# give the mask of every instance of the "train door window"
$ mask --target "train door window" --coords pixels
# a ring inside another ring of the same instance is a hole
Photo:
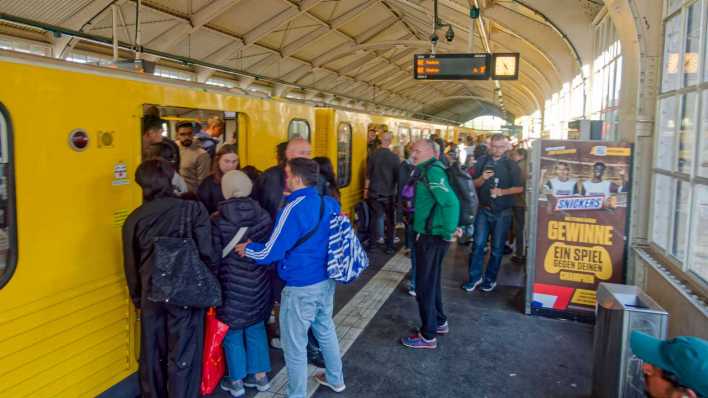
[[[288,129],[288,140],[298,137],[303,138],[310,142],[310,125],[306,120],[302,119],[294,119],[290,121]]]
[[[422,134],[421,129],[417,128],[412,128],[411,132],[411,136],[413,141],[416,141],[422,138]]]
[[[9,114],[5,107],[0,102],[0,288],[2,288],[10,279],[14,273],[17,261],[16,221],[15,204],[14,175],[13,152],[13,132]]]
[[[352,126],[348,123],[340,123],[338,127],[337,154],[337,183],[340,188],[348,186],[351,182],[352,156]]]
[[[429,139],[431,135],[431,133],[430,129],[426,129],[428,128],[424,129],[423,128],[422,134],[424,139]]]
[[[163,139],[177,140],[176,129],[178,125],[191,124],[195,138],[201,142],[203,147],[211,153],[215,152],[216,147],[224,143],[232,144],[238,146],[238,113],[214,110],[150,105],[143,105],[143,121],[142,128],[144,151],[144,156],[153,156],[158,155],[156,147],[152,152],[149,144],[159,143]],[[150,138],[148,130],[153,126],[159,128],[162,138]],[[163,157],[168,154],[163,153]]]

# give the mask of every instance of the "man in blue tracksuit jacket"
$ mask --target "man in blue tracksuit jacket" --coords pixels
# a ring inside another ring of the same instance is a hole
[[[335,282],[328,278],[326,270],[330,217],[341,210],[335,199],[320,196],[316,188],[319,172],[317,163],[309,159],[297,158],[289,160],[285,168],[286,185],[291,194],[285,199],[286,205],[277,213],[275,226],[267,243],[247,242],[236,246],[236,251],[243,256],[250,258],[263,265],[278,263],[277,272],[286,285],[283,290],[280,314],[281,338],[288,374],[288,394],[290,398],[301,398],[307,396],[307,332],[310,326],[320,344],[326,367],[324,374],[316,374],[315,380],[339,393],[345,389],[338,341],[332,316],[335,286]]]

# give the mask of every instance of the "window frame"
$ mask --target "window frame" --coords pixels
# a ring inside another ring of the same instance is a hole
[[[293,123],[299,122],[303,122],[307,127],[307,137],[301,137],[305,139],[309,142],[313,142],[311,140],[312,134],[312,130],[309,121],[305,119],[301,118],[294,118],[289,121],[287,135],[287,139],[290,140],[294,138],[295,137],[291,135],[291,128],[293,125]]]
[[[352,124],[348,122],[343,121],[338,124],[337,129],[337,176],[336,174],[338,188],[342,189],[351,185],[352,179],[353,153],[353,129]],[[342,177],[340,173],[340,138],[340,128],[343,126],[347,126],[349,135],[348,148],[348,163],[346,183],[344,185],[341,179]]]
[[[691,232],[696,229],[699,200],[697,194],[699,190],[708,189],[708,177],[702,177],[699,172],[703,146],[708,137],[704,137],[706,115],[703,114],[706,108],[704,102],[708,97],[708,68],[706,60],[708,56],[708,34],[704,29],[698,39],[699,61],[696,82],[687,86],[684,70],[688,23],[687,18],[689,8],[696,5],[700,8],[698,26],[704,26],[708,21],[708,0],[684,0],[679,2],[679,6],[670,12],[666,8],[662,21],[662,48],[660,65],[661,69],[658,81],[658,92],[655,107],[657,122],[654,127],[652,173],[652,193],[650,201],[650,215],[648,239],[650,248],[675,275],[703,293],[708,292],[708,275],[701,275],[693,262],[696,242],[691,237]],[[680,22],[680,49],[677,74],[678,83],[676,88],[663,91],[664,68],[667,22],[676,17]],[[679,171],[679,160],[681,148],[681,141],[683,101],[691,93],[696,93],[696,102],[693,106],[694,122],[691,145],[691,164],[688,170]],[[662,145],[661,138],[663,120],[659,119],[662,101],[671,99],[675,102],[672,116],[674,120],[670,166],[666,165],[657,165],[658,155]],[[688,188],[688,219],[681,232],[685,238],[683,243],[684,259],[679,259],[674,253],[676,236],[679,232],[677,229],[678,183]],[[669,178],[672,186],[676,187],[672,192],[670,203],[666,204],[668,208],[656,208],[655,202],[659,189],[667,189],[656,185],[658,176]],[[655,240],[654,231],[658,221],[657,216],[662,212],[670,214],[666,218],[669,224],[664,227],[666,249]]]
[[[14,275],[16,271],[19,255],[17,237],[18,226],[17,219],[17,208],[15,182],[14,143],[14,130],[9,111],[1,101],[0,104],[0,115],[4,120],[7,133],[3,140],[3,144],[6,144],[7,152],[7,213],[6,213],[8,236],[8,251],[6,263],[6,268],[0,276],[0,289],[4,288]]]

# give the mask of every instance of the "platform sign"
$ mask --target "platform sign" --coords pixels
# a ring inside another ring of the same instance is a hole
[[[488,53],[471,53],[469,54],[416,54],[414,57],[414,78],[418,80],[486,80],[490,78],[491,74],[491,61],[492,55]]]
[[[531,186],[535,200],[530,216],[531,228],[528,274],[527,312],[581,318],[592,318],[595,310],[597,285],[601,282],[623,283],[627,241],[627,226],[632,148],[630,144],[592,141],[541,140],[536,143],[533,163],[537,168]]]

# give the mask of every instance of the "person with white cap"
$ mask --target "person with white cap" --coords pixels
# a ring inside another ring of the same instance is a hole
[[[682,336],[669,340],[662,340],[638,331],[633,331],[630,338],[630,343],[632,351],[637,357],[643,360],[642,370],[645,379],[646,395],[651,398],[685,398],[708,397],[708,342],[697,337],[689,336]]]
[[[221,176],[221,188],[225,201],[219,203],[216,215],[213,218],[212,234],[215,248],[222,254],[218,275],[222,288],[223,305],[217,309],[217,318],[230,326],[224,341],[224,348],[228,373],[221,383],[221,388],[236,398],[245,395],[245,387],[251,387],[265,392],[270,386],[267,373],[271,370],[265,322],[270,314],[272,289],[270,271],[267,267],[257,265],[254,261],[236,254],[233,249],[237,243],[249,240],[263,243],[268,239],[272,225],[271,216],[254,200],[249,198],[253,185],[248,176],[240,170],[231,170]]]

